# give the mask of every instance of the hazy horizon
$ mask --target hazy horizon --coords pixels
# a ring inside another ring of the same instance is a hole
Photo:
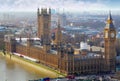
[[[29,12],[27,11],[33,12],[37,11],[37,8],[52,8],[58,10],[60,13],[61,11],[64,12],[62,11],[69,12],[78,12],[82,13],[86,12],[95,13],[99,11],[100,12],[106,12],[110,10],[116,12],[114,13],[120,12],[120,8],[119,10],[120,4],[119,6],[120,0],[113,0],[115,1],[111,0],[0,0],[0,12],[13,12],[13,11],[17,12],[24,11]]]

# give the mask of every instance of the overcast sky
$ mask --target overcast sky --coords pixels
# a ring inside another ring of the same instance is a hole
[[[71,12],[76,11],[82,12],[85,11],[91,11],[98,10],[102,11],[102,10],[106,11],[111,10],[120,10],[120,0],[0,0],[0,11],[36,11],[39,6],[39,8],[44,7],[50,7],[55,9],[59,9],[62,10],[64,8],[65,11],[73,11]]]

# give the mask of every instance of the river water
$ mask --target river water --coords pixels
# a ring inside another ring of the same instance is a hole
[[[0,81],[26,81],[35,79],[39,79],[41,77],[45,77],[49,75],[48,73],[42,73],[42,71],[40,72],[37,71],[32,69],[32,68],[22,65],[16,62],[9,59],[4,56],[0,55]]]
[[[35,69],[33,69],[33,68],[26,65],[23,65],[17,62],[10,59],[11,58],[6,58],[4,55],[3,57],[0,53],[0,81],[26,81],[31,80],[38,79],[42,77],[54,77],[52,76],[56,77],[54,76],[60,76],[55,73],[51,72],[47,70],[44,70],[44,68],[39,70],[39,71]],[[119,73],[120,69],[119,70],[120,66],[116,67],[118,68],[117,71],[118,69],[117,75],[119,75],[120,75],[120,71]],[[119,76],[117,77],[120,78]]]

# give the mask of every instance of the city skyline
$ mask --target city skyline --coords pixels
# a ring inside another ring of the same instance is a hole
[[[45,7],[50,8],[48,7],[61,11],[65,10],[63,11],[76,12],[84,12],[86,11],[88,12],[101,11],[99,12],[103,11],[107,12],[108,10],[117,11],[117,12],[120,11],[119,7],[120,7],[119,5],[120,1],[118,0],[113,0],[115,1],[109,0],[35,0],[37,1],[31,0],[3,0],[5,1],[1,0],[0,1],[0,12],[9,11],[7,12],[12,11],[37,11],[35,10],[39,7],[40,8]]]

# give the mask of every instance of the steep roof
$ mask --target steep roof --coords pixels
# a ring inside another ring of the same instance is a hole
[[[108,18],[106,24],[106,28],[110,29],[114,29],[113,18],[112,20],[111,12],[109,12]]]

